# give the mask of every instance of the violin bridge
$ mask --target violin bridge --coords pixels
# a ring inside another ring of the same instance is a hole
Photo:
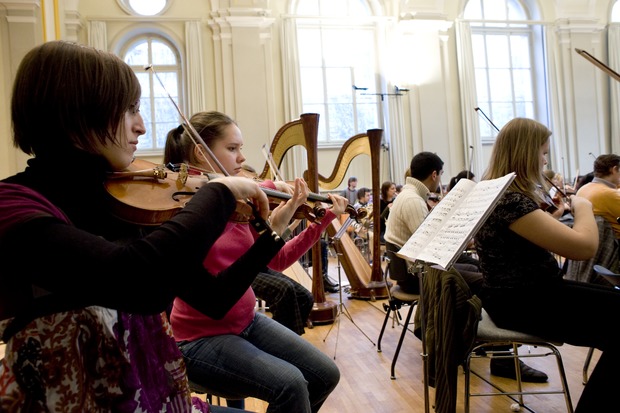
[[[186,182],[188,178],[189,173],[189,169],[187,164],[182,162],[179,166],[177,181],[183,185],[185,185]]]

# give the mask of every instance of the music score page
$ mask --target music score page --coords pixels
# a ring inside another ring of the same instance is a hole
[[[515,178],[515,174],[511,173],[500,178],[482,181],[477,183],[467,179],[461,179],[453,189],[436,205],[416,231],[402,248],[396,254],[409,261],[419,260],[428,263],[437,264],[445,269],[449,268],[463,251],[472,237],[484,222],[504,192]]]

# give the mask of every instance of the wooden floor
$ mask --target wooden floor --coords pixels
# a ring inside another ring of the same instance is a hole
[[[376,343],[385,314],[381,305],[388,300],[368,301],[348,298],[343,293],[343,313],[335,323],[306,329],[306,333],[302,337],[315,345],[335,360],[341,372],[341,381],[321,409],[322,413],[354,413],[364,412],[387,413],[424,412],[424,387],[422,381],[421,341],[408,332],[395,369],[396,379],[390,379],[390,367],[401,329],[389,322],[381,344],[382,352],[377,352]],[[575,407],[583,389],[582,378],[583,363],[588,349],[565,345],[560,347],[567,376],[572,400]],[[532,411],[548,413],[567,412],[563,395],[525,396],[525,403]],[[527,360],[527,364],[546,372],[550,378],[547,384],[524,384],[531,389],[556,389],[560,385],[554,356]],[[471,400],[471,412],[510,412],[511,400],[506,397],[476,397]],[[514,388],[514,381],[489,375],[489,363],[487,359],[478,359],[472,364],[473,369],[504,388]],[[246,410],[259,413],[266,412],[267,403],[254,399],[246,399]],[[463,412],[463,375],[460,369],[458,388],[457,412]],[[474,376],[471,383],[474,391],[491,391],[490,387]],[[327,294],[327,300],[339,304],[339,298],[337,293]],[[543,350],[535,348],[523,348],[519,350],[535,352]],[[599,353],[595,352],[590,368],[597,362]],[[330,266],[330,276],[335,280],[337,274]],[[430,398],[432,403],[434,393],[431,387]],[[403,319],[407,314],[402,310]],[[350,319],[344,315],[350,313]],[[433,412],[432,406],[428,411]]]

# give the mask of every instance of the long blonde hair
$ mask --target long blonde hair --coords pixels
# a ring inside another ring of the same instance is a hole
[[[502,128],[496,138],[489,164],[482,179],[495,179],[512,172],[516,172],[516,177],[509,188],[509,190],[520,192],[538,201],[543,200],[540,194],[540,187],[547,188],[540,163],[540,148],[548,140],[552,133],[546,126],[534,120],[525,118],[514,118]]]

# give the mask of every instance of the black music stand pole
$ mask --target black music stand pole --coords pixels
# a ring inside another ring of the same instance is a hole
[[[323,340],[325,342],[336,323],[338,324],[336,338],[336,342],[334,352],[334,360],[336,359],[336,355],[338,343],[340,324],[340,316],[344,314],[345,317],[349,319],[354,326],[369,340],[374,347],[376,345],[368,335],[356,324],[343,301],[342,292],[343,291],[341,276],[341,264],[340,255],[334,247],[336,252],[338,263],[337,267],[338,271],[339,297],[339,302],[337,306],[337,313],[333,322]],[[339,242],[342,235],[346,233],[346,230],[353,220],[349,217],[339,231],[333,236],[335,237],[329,239],[329,243]]]
[[[423,363],[423,374],[424,396],[424,412],[429,413],[429,382],[428,384],[429,376],[428,355],[426,341],[425,318],[425,313],[423,295],[423,285],[424,267],[422,263],[418,261],[415,265],[413,273],[418,276],[419,284],[419,298],[417,311],[420,311],[420,323],[421,331],[422,351],[421,355]]]

